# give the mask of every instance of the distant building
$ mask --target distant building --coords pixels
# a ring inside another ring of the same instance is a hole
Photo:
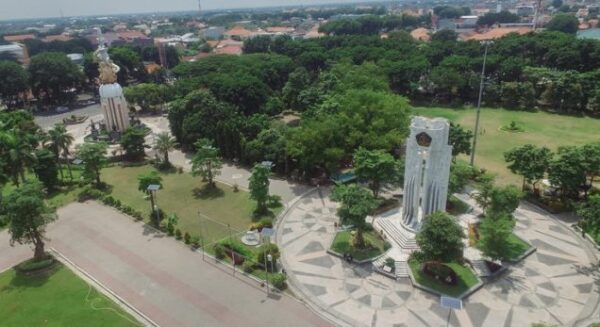
[[[469,16],[461,16],[456,22],[459,28],[473,28],[477,26],[477,22],[479,18],[478,16],[471,15]]]
[[[13,56],[19,61],[22,63],[27,63],[29,58],[28,57],[26,47],[22,45],[15,43],[11,43],[13,44],[1,45],[0,46],[0,54],[7,53]]]
[[[439,19],[437,22],[437,29],[440,30],[446,29],[450,30],[454,30],[453,31],[457,29],[457,25],[454,19],[451,19],[445,18],[443,19]]]
[[[415,40],[424,41],[430,41],[431,37],[430,32],[431,31],[425,28],[418,28],[411,31],[410,34]]]
[[[29,39],[34,39],[37,37],[33,34],[22,34],[18,35],[4,35],[4,40],[7,42],[12,42],[10,43],[17,42],[22,42]]]
[[[516,13],[517,15],[522,17],[526,17],[534,15],[535,11],[535,9],[533,5],[521,5],[516,7]]]
[[[77,65],[83,65],[84,55],[80,53],[70,53],[72,54],[67,54],[67,56],[73,63]]]
[[[110,32],[104,33],[104,38],[107,45],[112,46],[119,46],[129,44],[143,46],[149,46],[154,44],[153,38],[146,36],[143,32],[138,31],[124,30],[126,31],[114,32]]]
[[[49,35],[43,38],[42,41],[48,43],[56,41],[63,42],[69,41],[74,39],[70,35],[64,34],[59,34],[57,35]]]
[[[230,38],[234,39],[243,40],[254,37],[263,33],[259,31],[252,31],[240,26],[235,26],[235,27],[225,32],[224,35],[226,38]]]
[[[213,40],[217,40],[223,37],[225,31],[225,27],[220,27],[215,26],[207,28],[201,31],[201,35],[206,39]]]

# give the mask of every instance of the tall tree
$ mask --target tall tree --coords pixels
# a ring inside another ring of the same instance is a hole
[[[524,190],[527,182],[533,186],[534,194],[537,190],[536,185],[544,176],[548,168],[552,155],[551,151],[544,146],[540,147],[531,144],[527,144],[522,146],[514,148],[504,153],[505,162],[509,163],[508,168],[514,173],[523,176],[523,188]]]
[[[369,187],[372,191],[375,198],[377,198],[382,187],[387,184],[398,184],[400,176],[402,176],[403,172],[399,171],[397,162],[390,154],[380,150],[369,151],[361,147],[354,152],[353,161],[356,174],[359,180],[368,182]]]
[[[268,210],[267,206],[267,202],[269,198],[269,183],[270,185],[269,177],[271,170],[270,165],[259,163],[254,166],[252,170],[252,174],[249,180],[250,197],[257,202],[256,214],[258,215],[266,213]]]
[[[39,261],[46,257],[45,248],[45,228],[47,224],[55,220],[56,216],[51,209],[47,207],[42,196],[42,187],[40,183],[32,180],[27,182],[20,188],[16,189],[8,195],[4,204],[4,209],[8,224],[8,230],[11,235],[11,244],[17,243],[22,244],[32,243],[34,246],[34,259]]]
[[[548,177],[551,183],[559,187],[563,197],[571,197],[578,198],[580,188],[586,184],[586,170],[585,159],[580,148],[573,146],[567,146],[565,147],[559,147],[556,155],[550,162],[548,173]]]
[[[69,173],[71,179],[73,178],[68,156],[70,152],[70,146],[74,143],[74,138],[71,134],[67,132],[66,127],[62,124],[56,124],[54,128],[48,131],[48,135],[50,143],[49,146],[50,150],[54,153],[56,160],[59,166],[61,177],[63,176],[62,168],[60,169],[60,159],[61,153],[63,158],[67,165]]]
[[[579,221],[579,225],[582,229],[582,231],[587,231],[587,232],[600,230],[600,194],[596,194],[589,197],[587,201],[583,203],[578,206],[576,212],[580,219]]]
[[[101,173],[101,169],[106,165],[108,161],[106,156],[106,152],[108,148],[105,143],[84,143],[78,148],[77,153],[78,158],[83,161],[84,167],[84,172],[86,177],[92,180],[94,180],[97,187],[100,187],[102,184],[100,177]]]
[[[28,70],[31,78],[31,87],[34,95],[39,96],[44,95],[47,100],[55,102],[60,102],[67,99],[66,94],[73,88],[79,87],[83,81],[84,77],[79,67],[72,62],[64,53],[46,52],[32,57]]]
[[[38,179],[42,182],[46,189],[50,192],[54,190],[58,184],[58,167],[55,155],[49,150],[45,149],[39,149],[35,151],[35,163],[33,169]]]
[[[145,140],[146,132],[142,129],[138,127],[131,127],[123,131],[125,132],[121,135],[120,144],[125,152],[125,156],[130,160],[136,161],[144,158],[145,152]]]
[[[513,212],[518,208],[522,194],[518,188],[512,185],[501,187],[493,187],[489,193],[490,196],[489,205],[486,209],[485,213],[487,217],[494,217],[505,216],[512,217]]]
[[[220,170],[222,166],[222,161],[219,155],[219,150],[212,146],[212,142],[205,139],[201,139],[196,144],[197,151],[192,160],[192,174],[195,176],[199,176],[208,181],[208,187],[215,187],[214,178],[215,176],[220,174]]]
[[[559,31],[565,33],[571,34],[575,34],[578,30],[579,22],[577,18],[573,15],[569,14],[556,14],[546,25],[546,29],[552,31]]]
[[[7,157],[8,164],[14,184],[18,187],[20,184],[19,177],[23,183],[26,181],[26,177],[25,173],[27,168],[32,168],[35,162],[35,157],[33,153],[34,149],[33,145],[27,141],[27,135],[21,132],[5,134],[5,140],[7,143],[8,148]]]
[[[446,262],[459,261],[462,259],[464,246],[463,241],[465,235],[462,228],[453,217],[444,212],[436,212],[425,218],[421,229],[417,235],[416,240],[424,259],[428,261],[441,262]]]
[[[169,152],[175,149],[177,143],[175,139],[168,132],[164,132],[157,135],[154,147],[154,149],[163,155],[163,160],[165,165],[170,166],[169,157]]]
[[[356,233],[352,241],[353,246],[357,248],[365,248],[367,245],[363,233],[367,227],[366,218],[377,206],[377,202],[370,191],[357,185],[354,184],[350,185],[340,185],[335,187],[331,197],[333,201],[340,202],[341,204],[337,211],[338,216],[342,224],[347,225],[353,225],[356,229]]]
[[[484,255],[494,260],[504,260],[510,258],[511,248],[511,244],[509,240],[513,230],[514,222],[511,217],[504,216],[500,216],[493,219],[489,217],[484,219],[479,228],[480,239],[478,243],[478,247]]]
[[[0,61],[0,76],[3,76],[0,80],[0,99],[2,99],[4,104],[6,104],[8,108],[14,107],[15,101],[18,100],[19,96],[27,91],[29,86],[29,77],[27,71],[18,64],[10,61]]]
[[[452,152],[453,159],[454,161],[459,154],[471,155],[471,147],[473,135],[473,132],[464,128],[459,124],[455,124],[451,122],[450,124],[449,139],[449,144],[453,147]]]

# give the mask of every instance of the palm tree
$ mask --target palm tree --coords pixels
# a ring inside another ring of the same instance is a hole
[[[154,149],[164,155],[164,162],[166,166],[170,165],[168,154],[170,150],[171,152],[177,145],[176,140],[168,132],[164,132],[157,135],[157,138],[155,142]]]
[[[7,139],[6,139],[8,148],[7,159],[11,176],[15,185],[19,188],[19,176],[24,183],[26,181],[25,174],[26,168],[33,166],[35,159],[33,152],[33,146],[21,135],[11,133],[7,135]]]
[[[67,132],[66,127],[62,124],[56,124],[54,128],[48,131],[49,148],[55,155],[58,163],[61,152],[64,160],[67,164],[68,169],[70,178],[73,178],[68,157],[69,155],[69,149],[72,144],[74,140],[73,136]],[[62,179],[63,175],[62,169],[60,169],[61,177]]]

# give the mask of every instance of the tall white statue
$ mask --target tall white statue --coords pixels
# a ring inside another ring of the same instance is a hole
[[[421,227],[423,219],[433,212],[445,210],[447,197],[452,148],[449,144],[449,124],[447,120],[442,118],[430,119],[422,117],[414,117],[411,122],[410,133],[406,143],[406,153],[404,191],[402,219],[402,224],[408,229],[417,233]]]
[[[108,50],[104,43],[104,39],[101,30],[97,27],[98,39],[98,48],[95,52],[94,57],[99,66],[99,78],[100,84],[99,92],[101,99],[101,105],[105,123],[107,127],[108,131],[113,131],[122,132],[130,126],[127,103],[124,97],[122,88],[117,81],[117,75],[120,69],[109,57]]]

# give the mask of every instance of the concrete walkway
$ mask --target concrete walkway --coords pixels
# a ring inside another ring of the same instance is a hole
[[[48,228],[49,244],[103,284],[160,325],[167,326],[327,326],[331,325],[319,317],[298,301],[288,296],[267,296],[258,283],[242,276],[233,277],[231,268],[204,261],[201,254],[191,251],[180,242],[157,234],[151,229],[139,223],[135,223],[129,218],[111,208],[92,202],[83,204],[74,203],[58,210],[59,220]],[[28,246],[9,247],[7,232],[0,232],[0,271],[33,255]]]
[[[542,322],[560,326],[584,326],[595,317],[598,321],[599,289],[600,273],[595,265],[597,261],[595,250],[591,250],[589,244],[553,216],[523,202],[515,214],[517,221],[515,233],[537,247],[537,251],[520,263],[511,267],[509,271],[465,300],[463,309],[450,312],[439,305],[439,298],[414,288],[406,277],[397,282],[374,273],[368,265],[350,265],[338,258],[325,253],[334,238],[337,204],[328,199],[328,192],[324,189],[321,197],[317,191],[308,194],[295,204],[284,217],[278,228],[277,241],[282,251],[282,261],[294,290],[315,309],[327,313],[342,325],[357,326],[529,326],[533,323]]]

